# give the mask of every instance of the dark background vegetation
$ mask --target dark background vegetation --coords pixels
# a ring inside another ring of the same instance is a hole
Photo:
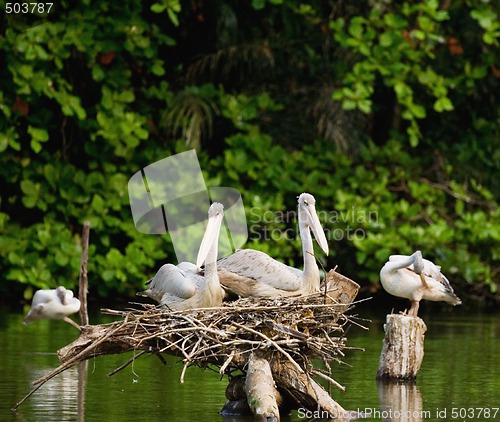
[[[35,289],[77,285],[81,251],[80,236],[83,220],[91,221],[89,274],[91,296],[97,300],[132,297],[163,262],[176,261],[168,237],[142,234],[135,230],[128,201],[127,182],[132,175],[145,166],[173,154],[196,147],[208,186],[234,187],[242,193],[249,220],[251,238],[246,247],[258,248],[290,264],[301,266],[300,240],[276,235],[286,229],[296,230],[296,221],[269,217],[269,212],[295,210],[296,196],[305,190],[315,195],[325,228],[330,234],[330,257],[319,257],[326,268],[334,268],[361,283],[365,296],[379,291],[378,271],[391,253],[408,254],[418,249],[441,266],[466,302],[490,305],[500,302],[500,222],[498,204],[500,191],[499,44],[500,26],[494,1],[265,1],[192,1],[162,0],[156,3],[134,0],[89,2],[55,2],[49,13],[5,13],[0,24],[0,274],[0,296],[6,301],[29,300]],[[261,241],[263,230],[275,233],[272,239]]]

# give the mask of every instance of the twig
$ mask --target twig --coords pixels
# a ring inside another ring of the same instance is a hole
[[[134,356],[132,357],[123,364],[117,368],[107,374],[108,376],[112,376],[121,370],[122,370],[132,363],[138,358],[148,352],[145,350],[141,350],[138,354],[134,354]]]
[[[229,356],[220,368],[219,372],[222,376],[224,374],[226,369],[229,365],[233,359],[235,355],[235,350],[233,349],[230,354]]]
[[[184,382],[184,378],[186,370],[190,363],[188,360],[186,360],[181,373],[180,379],[180,383],[183,384]]]
[[[282,348],[274,341],[264,334],[243,325],[233,322],[233,325],[243,329],[263,338],[264,339],[271,344],[287,358],[295,367],[299,372],[299,373],[303,373],[304,371],[292,357]]]
[[[342,391],[345,391],[345,387],[343,386],[332,378],[328,376],[320,371],[313,369],[311,369],[311,373],[312,373],[328,381],[328,382],[336,387]]]

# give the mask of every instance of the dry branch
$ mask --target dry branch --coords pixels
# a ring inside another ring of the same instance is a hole
[[[89,238],[90,232],[90,221],[85,221],[83,226],[82,237],[81,244],[82,242],[82,250],[80,271],[79,280],[79,298],[81,303],[80,310],[80,325],[89,325],[89,320],[87,306],[88,280],[88,274],[87,270],[88,258]]]

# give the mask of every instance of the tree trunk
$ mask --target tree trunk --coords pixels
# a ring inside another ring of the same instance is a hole
[[[425,324],[421,318],[396,314],[389,314],[386,319],[386,324],[384,325],[385,335],[376,379],[410,380],[414,380],[420,368],[424,353],[424,335],[427,329]]]

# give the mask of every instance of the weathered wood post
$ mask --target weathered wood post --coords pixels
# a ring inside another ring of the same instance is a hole
[[[81,304],[80,309],[80,323],[83,327],[89,324],[89,320],[87,306],[88,282],[88,274],[87,270],[88,256],[90,225],[90,221],[85,221],[83,225],[82,237],[81,241],[82,247],[81,263],[79,279],[79,299]]]
[[[423,320],[417,317],[395,314],[388,314],[384,325],[385,335],[376,378],[381,379],[404,380],[414,380],[416,377],[421,365],[424,353],[424,335],[427,328]]]
[[[248,366],[245,384],[245,388],[248,404],[256,420],[273,421],[280,421],[279,405],[283,402],[281,396],[276,387],[268,360],[257,354],[252,353],[248,361]]]
[[[332,269],[326,274],[322,290],[324,291],[328,291],[328,295],[329,299],[336,303],[346,304],[346,310],[352,303],[358,294],[360,287],[357,283]]]

